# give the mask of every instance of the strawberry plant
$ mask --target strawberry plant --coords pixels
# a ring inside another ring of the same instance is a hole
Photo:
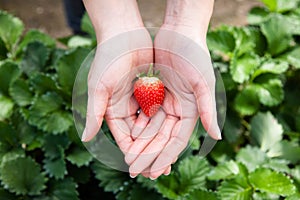
[[[83,19],[83,28],[92,37],[88,38],[76,36],[59,40],[68,48],[57,48],[56,40],[37,30],[24,31],[24,25],[19,19],[4,11],[0,11],[0,167],[0,199],[10,200],[25,199],[43,200],[52,199],[116,199],[120,200],[159,199],[193,200],[204,199],[240,200],[257,199],[300,199],[300,103],[298,99],[300,95],[299,83],[300,77],[300,4],[298,0],[285,1],[281,0],[261,0],[266,6],[253,8],[248,15],[249,25],[241,27],[229,26],[225,25],[209,31],[207,40],[215,68],[220,72],[225,85],[227,100],[227,116],[223,132],[223,140],[218,142],[212,152],[205,158],[198,156],[199,148],[206,134],[201,124],[195,129],[193,135],[199,139],[193,141],[174,165],[170,175],[161,177],[153,181],[140,176],[132,180],[127,173],[111,169],[92,157],[82,144],[77,134],[72,115],[72,91],[75,77],[80,65],[95,45],[95,36],[87,15]],[[104,122],[105,134],[110,134]]]

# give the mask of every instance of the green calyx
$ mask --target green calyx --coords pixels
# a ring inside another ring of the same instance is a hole
[[[155,71],[153,68],[154,64],[152,62],[149,66],[149,68],[147,74],[143,72],[137,75],[137,78],[146,77],[155,77],[159,78],[160,71],[158,70],[159,71]]]

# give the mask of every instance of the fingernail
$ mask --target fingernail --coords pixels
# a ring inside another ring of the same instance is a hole
[[[133,178],[137,177],[137,174],[130,174],[130,177]]]
[[[220,131],[218,127],[216,137],[217,140],[222,140],[222,136]]]
[[[166,176],[170,175],[170,173],[171,171],[168,172],[163,174]]]
[[[82,142],[86,142],[87,141],[87,137],[86,128],[83,132],[81,139]]]
[[[158,178],[150,177],[152,176],[148,177],[152,180],[156,180]]]

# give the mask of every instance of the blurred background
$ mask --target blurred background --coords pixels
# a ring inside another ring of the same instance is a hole
[[[39,29],[55,38],[64,37],[69,35],[73,32],[69,28],[65,16],[63,0],[0,0],[0,9],[5,10],[18,17],[25,23],[25,27],[28,29],[34,28]],[[247,12],[254,6],[261,5],[260,1],[252,0],[215,0],[215,4],[213,16],[210,24],[215,27],[221,24],[236,25],[245,25]],[[146,26],[158,26],[162,23],[165,7],[165,0],[138,0],[143,19]]]

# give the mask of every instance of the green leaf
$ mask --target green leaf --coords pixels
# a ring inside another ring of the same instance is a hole
[[[90,50],[83,48],[77,48],[77,49],[66,52],[57,62],[55,66],[58,76],[58,81],[60,85],[64,90],[67,94],[71,95],[76,76],[77,72],[79,69],[82,63],[88,54]]]
[[[62,200],[60,199],[67,200],[79,200],[78,194],[79,195],[78,191],[76,190],[77,186],[77,184],[70,178],[64,178],[66,179],[58,180],[51,180],[49,184],[49,196],[51,200]]]
[[[249,174],[249,181],[254,188],[261,191],[286,196],[293,194],[296,190],[296,188],[293,184],[290,178],[281,173],[273,171],[269,169],[261,168],[260,168],[255,171]]]
[[[3,60],[5,60],[7,58],[8,54],[8,50],[7,50],[3,41],[0,36],[0,61]]]
[[[46,188],[45,184],[46,180],[45,176],[41,173],[40,166],[32,159],[28,157],[20,157],[3,163],[1,170],[1,179],[4,186],[9,189],[9,191],[13,192],[19,195],[19,194],[26,195],[24,194],[32,195],[36,195],[40,194],[42,190]]]
[[[171,173],[171,174],[167,176],[158,177],[160,178],[157,181],[156,188],[159,193],[163,195],[162,196],[167,198],[170,199],[176,199],[180,197],[179,190],[181,189],[178,177],[172,172]]]
[[[9,91],[10,95],[15,102],[20,106],[25,106],[30,105],[33,99],[33,96],[31,92],[28,84],[27,81],[26,81],[22,79],[18,79],[10,86]]]
[[[17,137],[15,129],[10,125],[6,123],[0,121],[0,143],[5,144],[11,147],[16,145],[17,143]]]
[[[285,140],[281,141],[279,141],[279,142],[272,146],[268,152],[268,156],[273,157],[277,157],[282,158],[288,160],[292,163],[298,163],[296,162],[300,161],[300,149],[299,144],[298,144]]]
[[[60,179],[64,178],[64,177],[67,173],[66,164],[63,157],[61,157],[53,159],[49,158],[45,158],[43,162],[44,162],[44,166],[43,167],[45,170],[47,174],[49,174],[50,177],[54,177],[56,179]]]
[[[224,134],[224,135],[226,139],[229,143],[233,143],[236,142],[241,135],[243,130],[242,127],[241,120],[239,116],[237,116],[236,112],[232,111],[233,112],[227,112],[226,115],[226,119],[223,130]]]
[[[30,84],[33,88],[35,92],[37,92],[41,94],[43,94],[49,91],[58,91],[58,88],[56,83],[53,77],[54,76],[52,76],[48,74],[36,73],[30,76]]]
[[[257,94],[257,90],[255,86],[251,85],[250,85],[246,87],[242,90],[242,91],[238,93],[234,101],[234,107],[236,111],[243,115],[252,115],[258,111],[260,104],[259,105],[259,100]]]
[[[12,100],[0,94],[0,121],[2,121],[9,118],[12,115],[14,104]]]
[[[272,59],[273,60],[268,60],[261,65],[259,69],[258,68],[252,76],[252,78],[253,80],[256,76],[257,77],[262,74],[269,73],[277,74],[281,74],[287,71],[289,67],[289,63],[285,61],[277,59],[278,60]]]
[[[253,37],[253,32],[251,28],[245,27],[229,27],[231,28],[234,35],[236,45],[235,48],[235,56],[239,57],[239,60],[241,55],[244,60],[245,58],[245,57],[257,59],[258,57],[254,54],[249,54],[249,52],[253,52],[255,45],[255,41]],[[243,57],[243,54],[246,54],[246,56],[244,55]]]
[[[168,176],[164,176],[159,178],[156,185],[158,192],[164,196],[170,199],[175,199],[181,196],[185,195],[191,191],[197,189],[204,189],[206,182],[206,178],[209,171],[209,166],[207,161],[203,157],[190,156],[181,161],[179,164],[177,173],[172,173]]]
[[[32,29],[27,32],[26,33],[23,38],[19,45],[18,44],[18,49],[17,53],[21,53],[25,48],[27,45],[33,42],[38,42],[42,43],[46,46],[50,48],[54,48],[56,45],[56,41],[48,35],[38,30]]]
[[[68,41],[68,47],[72,48],[81,47],[87,46],[88,47],[92,45],[92,40],[90,38],[82,37],[84,36],[79,36],[75,35],[77,36],[72,36]]]
[[[235,40],[233,36],[230,32],[221,30],[219,30],[217,31],[209,32],[207,36],[207,42],[209,49],[213,51],[218,51],[227,54],[232,53],[235,47]]]
[[[100,180],[99,186],[104,188],[104,191],[108,192],[112,192],[115,193],[122,189],[124,186],[124,184],[128,184],[129,179],[130,181],[128,174],[110,168],[99,162],[95,162],[92,166],[93,172],[95,173],[95,177],[99,180]]]
[[[259,148],[250,146],[251,145],[248,145],[244,148],[243,148],[237,153],[236,158],[237,161],[243,163],[247,168],[250,172],[254,170],[265,162],[267,161],[267,157],[266,153],[260,150]]]
[[[269,149],[278,142],[282,140],[283,129],[281,125],[277,122],[276,118],[269,112],[263,113],[259,112],[261,113],[256,114],[251,120],[251,138],[255,144],[259,146],[262,151],[266,151]]]
[[[275,12],[281,12],[281,13],[289,11],[297,8],[298,6],[299,1],[297,0],[285,1],[287,0],[261,0],[268,8],[270,11]]]
[[[221,184],[218,188],[218,193],[222,200],[247,200],[251,199],[253,193],[253,189],[252,188],[249,184],[245,178],[237,177],[235,179],[224,181]]]
[[[89,164],[93,159],[93,157],[90,152],[89,153],[86,149],[78,148],[80,147],[76,147],[71,150],[71,152],[66,156],[67,160],[71,162],[73,164],[79,167],[84,166],[88,166]]]
[[[300,69],[300,56],[299,58],[300,52],[300,47],[298,47],[292,50],[292,51],[287,53],[287,60],[289,63],[291,65],[297,69]]]
[[[258,90],[258,94],[259,100],[263,105],[270,106],[275,106],[279,104],[283,101],[284,97],[283,85],[281,81],[277,79],[270,79],[272,80],[268,80],[268,82],[261,84],[257,85]]]
[[[13,52],[14,49],[16,44],[18,41],[24,29],[24,25],[20,19],[13,16],[4,11],[1,11],[0,9],[0,37],[3,41],[5,44],[7,49],[11,52]]]
[[[45,66],[46,63],[49,57],[50,53],[48,49],[43,43],[37,42],[33,42],[28,44],[26,49],[25,50],[23,58],[20,65],[22,70],[29,76],[30,76],[34,73],[39,72],[44,70]]]
[[[284,18],[279,15],[274,15],[267,21],[261,24],[261,30],[265,37],[266,37],[268,44],[268,51],[273,55],[277,55],[283,52],[289,48],[291,44],[292,40],[292,36],[290,32],[289,31],[289,25],[284,19]]]
[[[280,196],[278,195],[273,194],[264,192],[260,192],[256,191],[253,195],[253,199],[258,200],[267,200],[265,199],[270,200],[279,200],[280,198]]]
[[[249,24],[258,25],[263,22],[269,19],[268,18],[269,13],[265,8],[259,7],[255,7],[253,8],[252,8],[249,12],[247,16],[247,20]]]
[[[67,149],[70,144],[70,141],[69,141],[67,136],[65,135],[45,135],[44,142],[44,144],[42,148],[44,150],[46,158],[47,157],[53,159],[57,158],[64,157],[64,149]]]
[[[195,189],[200,189],[205,187],[206,181],[206,177],[209,171],[209,167],[208,163],[205,158],[194,156],[192,156],[187,158],[180,162],[178,168],[178,172],[180,175],[180,179],[181,189],[188,191]]]
[[[246,54],[241,57],[234,57],[231,61],[230,68],[230,72],[234,81],[235,81],[238,83],[242,83],[249,80],[250,77],[255,70],[259,67],[260,61],[257,55],[253,54]]]
[[[1,82],[0,87],[0,92],[5,93],[3,94],[8,95],[8,90],[11,83],[13,82],[20,76],[21,72],[18,67],[18,65],[10,61],[5,61],[2,63],[0,63],[0,78]]]
[[[216,194],[213,192],[205,190],[196,190],[192,192],[187,195],[189,196],[183,198],[183,200],[203,200],[201,199],[206,200],[216,200],[218,199]]]
[[[298,193],[300,192],[296,193],[293,195],[289,196],[284,200],[299,200],[300,198],[300,193]]]
[[[130,190],[130,200],[142,200],[140,199],[147,200],[164,200],[164,198],[156,192],[153,190],[149,190],[140,186],[141,185],[134,185],[132,188],[131,192]],[[148,195],[145,195],[146,194]]]
[[[41,130],[55,134],[63,133],[69,129],[69,127],[73,125],[73,119],[71,113],[63,110],[61,109],[63,105],[63,99],[58,95],[54,92],[49,92],[36,99],[33,103],[33,104],[29,109],[29,116],[28,120],[30,124],[35,126],[39,128]]]
[[[290,168],[288,167],[289,163],[289,161],[281,159],[271,158],[273,159],[268,159],[266,162],[261,165],[262,167],[272,169],[276,171],[286,173],[290,173]]]
[[[96,38],[96,36],[93,26],[89,17],[87,13],[85,13],[82,18],[81,23],[81,29],[85,32],[89,34],[92,38]]]
[[[215,167],[209,172],[207,176],[209,180],[214,180],[229,179],[233,177],[238,174],[239,174],[239,167],[237,163],[232,160],[229,161],[224,163],[222,163],[220,164]]]

